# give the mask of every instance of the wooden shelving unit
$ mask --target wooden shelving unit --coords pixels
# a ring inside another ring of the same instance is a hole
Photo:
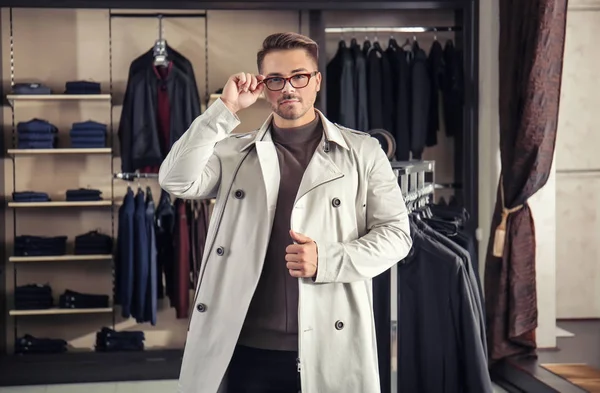
[[[99,201],[59,201],[37,202],[9,202],[7,207],[18,208],[39,208],[62,207],[97,207],[112,206],[113,204],[111,200],[103,200]]]
[[[9,262],[16,263],[46,262],[58,262],[81,261],[108,261],[113,259],[113,257],[110,253],[105,255],[70,255],[48,256],[13,256],[9,257]]]
[[[53,315],[63,315],[86,314],[97,314],[112,313],[113,309],[111,306],[107,308],[83,308],[79,309],[61,308],[55,308],[36,310],[10,310],[8,315],[15,316],[30,316]]]
[[[16,101],[111,101],[111,94],[50,94],[46,95],[26,94],[10,94],[6,96],[9,103],[13,108]]]
[[[8,155],[14,156],[37,155],[65,154],[63,155],[71,154],[112,154],[112,148],[64,148],[42,149],[8,149],[7,151]]]

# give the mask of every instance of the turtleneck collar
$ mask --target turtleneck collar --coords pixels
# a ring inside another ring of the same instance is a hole
[[[317,113],[315,119],[309,123],[302,126],[287,128],[281,128],[276,126],[274,122],[271,123],[271,131],[273,142],[284,144],[290,144],[305,143],[316,138],[320,138],[322,135],[323,129],[320,117]]]

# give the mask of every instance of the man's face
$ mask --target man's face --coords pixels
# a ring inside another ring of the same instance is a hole
[[[316,72],[317,66],[305,49],[294,49],[277,51],[269,53],[264,57],[262,65],[262,74],[267,78],[278,78],[270,82],[271,86],[281,84],[284,78],[292,77],[291,81],[285,81],[285,85],[282,90],[274,91],[264,88],[265,95],[274,113],[286,120],[295,120],[300,118],[310,110],[314,108],[317,93],[320,89],[321,79],[321,74]],[[299,88],[292,85],[301,86],[306,83],[306,77],[310,78],[307,85]]]

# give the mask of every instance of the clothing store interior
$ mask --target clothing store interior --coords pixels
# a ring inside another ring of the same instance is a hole
[[[198,282],[215,200],[183,200],[167,194],[158,184],[158,169],[173,143],[218,99],[230,74],[256,71],[256,53],[268,34],[290,31],[307,35],[319,44],[319,68],[324,80],[315,105],[331,122],[370,134],[379,141],[396,176],[417,235],[432,249],[440,250],[434,263],[423,263],[418,249],[389,270],[373,279],[373,301],[381,393],[579,392],[600,390],[600,303],[595,302],[597,287],[595,191],[600,164],[592,146],[596,94],[592,40],[600,13],[599,1],[571,1],[561,0],[541,0],[528,13],[514,0],[204,2],[190,1],[0,0],[0,46],[3,105],[2,115],[0,239],[0,392],[175,392]],[[242,122],[233,133],[248,133],[260,127],[272,109],[262,98],[237,114]],[[448,373],[443,362],[427,362],[431,359],[452,359],[453,383],[439,384],[439,390],[423,390],[429,379]],[[459,260],[466,275],[452,278],[443,266]],[[430,295],[438,280],[452,281],[452,291]],[[477,384],[473,375],[479,367],[489,371],[488,384]],[[441,303],[462,301],[442,318]],[[132,159],[141,147],[146,157]],[[154,119],[140,128],[140,119]]]

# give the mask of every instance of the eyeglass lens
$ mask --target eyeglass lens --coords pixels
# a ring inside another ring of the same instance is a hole
[[[289,81],[293,88],[303,88],[307,86],[309,82],[310,78],[310,74],[298,74],[290,77]],[[286,79],[281,77],[274,77],[272,78],[268,78],[265,83],[268,89],[274,91],[282,90],[285,85]]]

